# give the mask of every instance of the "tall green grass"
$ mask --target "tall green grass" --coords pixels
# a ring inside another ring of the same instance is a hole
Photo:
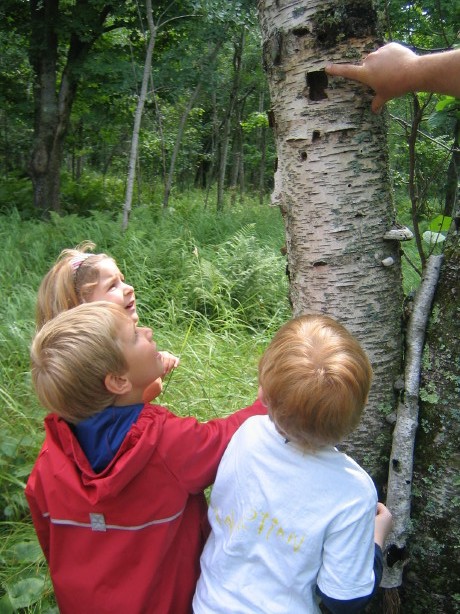
[[[113,256],[129,282],[135,287],[141,323],[152,326],[159,347],[181,356],[180,366],[168,378],[159,401],[180,415],[193,415],[202,420],[225,415],[252,402],[257,395],[257,363],[261,353],[277,328],[290,316],[284,258],[279,252],[284,240],[284,231],[278,210],[249,201],[220,215],[205,209],[198,194],[192,193],[176,199],[173,209],[167,213],[145,206],[134,208],[127,233],[121,233],[119,216],[100,212],[85,218],[70,215],[63,217],[53,216],[48,223],[22,219],[14,212],[0,218],[0,278],[3,302],[3,315],[0,326],[1,360],[0,384],[0,612],[57,612],[47,569],[33,530],[23,492],[26,481],[43,439],[42,421],[45,413],[39,405],[32,390],[29,372],[29,347],[34,331],[34,312],[36,291],[42,278],[62,249],[89,239],[96,243],[97,249]]]

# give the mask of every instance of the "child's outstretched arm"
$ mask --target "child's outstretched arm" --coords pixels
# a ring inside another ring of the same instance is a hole
[[[335,599],[325,594],[317,587],[316,592],[321,598],[324,604],[332,614],[357,614],[363,611],[363,609],[372,598],[381,581],[383,570],[383,558],[382,549],[386,539],[392,527],[393,522],[391,513],[385,505],[381,503],[377,503],[374,530],[375,553],[374,554],[374,587],[371,593],[362,597],[346,600]]]
[[[220,460],[232,436],[245,420],[253,416],[267,414],[267,409],[260,400],[256,400],[252,405],[239,410],[224,418],[216,418],[202,423],[191,417],[180,418],[163,408],[167,418],[164,423],[162,442],[158,447],[158,453],[162,455],[171,472],[189,493],[195,494],[203,490],[214,482]]]

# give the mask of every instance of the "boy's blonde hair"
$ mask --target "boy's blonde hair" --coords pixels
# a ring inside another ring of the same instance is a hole
[[[48,321],[60,313],[90,300],[93,289],[99,280],[99,272],[97,265],[105,259],[114,260],[105,253],[96,254],[88,253],[95,248],[95,244],[89,241],[85,241],[73,249],[66,249],[61,252],[55,264],[48,272],[43,279],[38,290],[36,309],[36,323],[38,330]]]
[[[259,381],[270,416],[282,434],[305,449],[314,449],[327,444],[336,444],[352,431],[358,424],[368,396],[372,377],[372,369],[368,358],[357,340],[339,323],[327,316],[307,315],[292,319],[277,332],[259,363]]]
[[[133,322],[121,306],[103,300],[79,305],[70,310],[62,312],[43,326],[36,334],[31,347],[31,365],[32,379],[39,401],[46,409],[59,415],[69,422],[76,423],[103,410],[114,402],[116,395],[108,391],[105,385],[105,378],[108,374],[123,375],[128,369],[119,338],[119,329],[125,321]]]

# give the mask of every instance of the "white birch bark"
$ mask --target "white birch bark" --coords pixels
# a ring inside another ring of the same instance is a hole
[[[136,169],[136,165],[140,127],[141,123],[143,110],[147,95],[147,88],[150,75],[152,57],[155,44],[157,29],[153,21],[151,0],[146,0],[146,7],[147,19],[149,27],[149,38],[144,67],[142,83],[135,114],[128,170],[127,184],[125,200],[123,207],[123,211],[122,230],[125,231],[128,226],[129,217],[132,206],[132,201]]]
[[[372,114],[370,108],[371,95],[359,85],[350,81],[327,78],[323,70],[328,62],[353,61],[364,56],[377,45],[374,32],[356,38],[337,36],[340,41],[326,48],[319,43],[314,23],[319,11],[337,8],[339,2],[310,0],[259,0],[259,15],[264,47],[264,60],[268,75],[278,158],[273,202],[280,206],[285,223],[291,298],[295,315],[302,313],[326,313],[339,319],[357,336],[369,354],[375,374],[369,401],[361,425],[346,444],[346,448],[372,475],[385,481],[391,432],[384,415],[395,407],[394,382],[401,369],[401,318],[402,292],[399,243],[382,239],[394,219],[388,175],[384,118]],[[367,15],[363,14],[360,28],[364,31]],[[327,86],[321,99],[321,82]]]
[[[403,568],[408,559],[405,552],[407,538],[410,533],[412,482],[415,438],[418,424],[420,381],[422,358],[426,329],[441,267],[443,256],[431,256],[428,261],[421,284],[417,292],[407,331],[406,346],[406,359],[404,389],[404,401],[399,403],[396,422],[393,434],[393,442],[390,459],[386,505],[392,511],[394,526],[388,540],[389,547],[397,549],[394,556],[395,562],[391,567],[384,566],[384,574],[381,585],[386,588],[396,588],[402,584]]]

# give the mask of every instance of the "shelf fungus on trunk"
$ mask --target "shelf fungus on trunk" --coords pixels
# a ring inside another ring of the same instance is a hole
[[[384,240],[393,241],[406,241],[411,240],[414,236],[412,232],[408,227],[397,224],[395,224],[387,231],[385,233],[383,237]]]

